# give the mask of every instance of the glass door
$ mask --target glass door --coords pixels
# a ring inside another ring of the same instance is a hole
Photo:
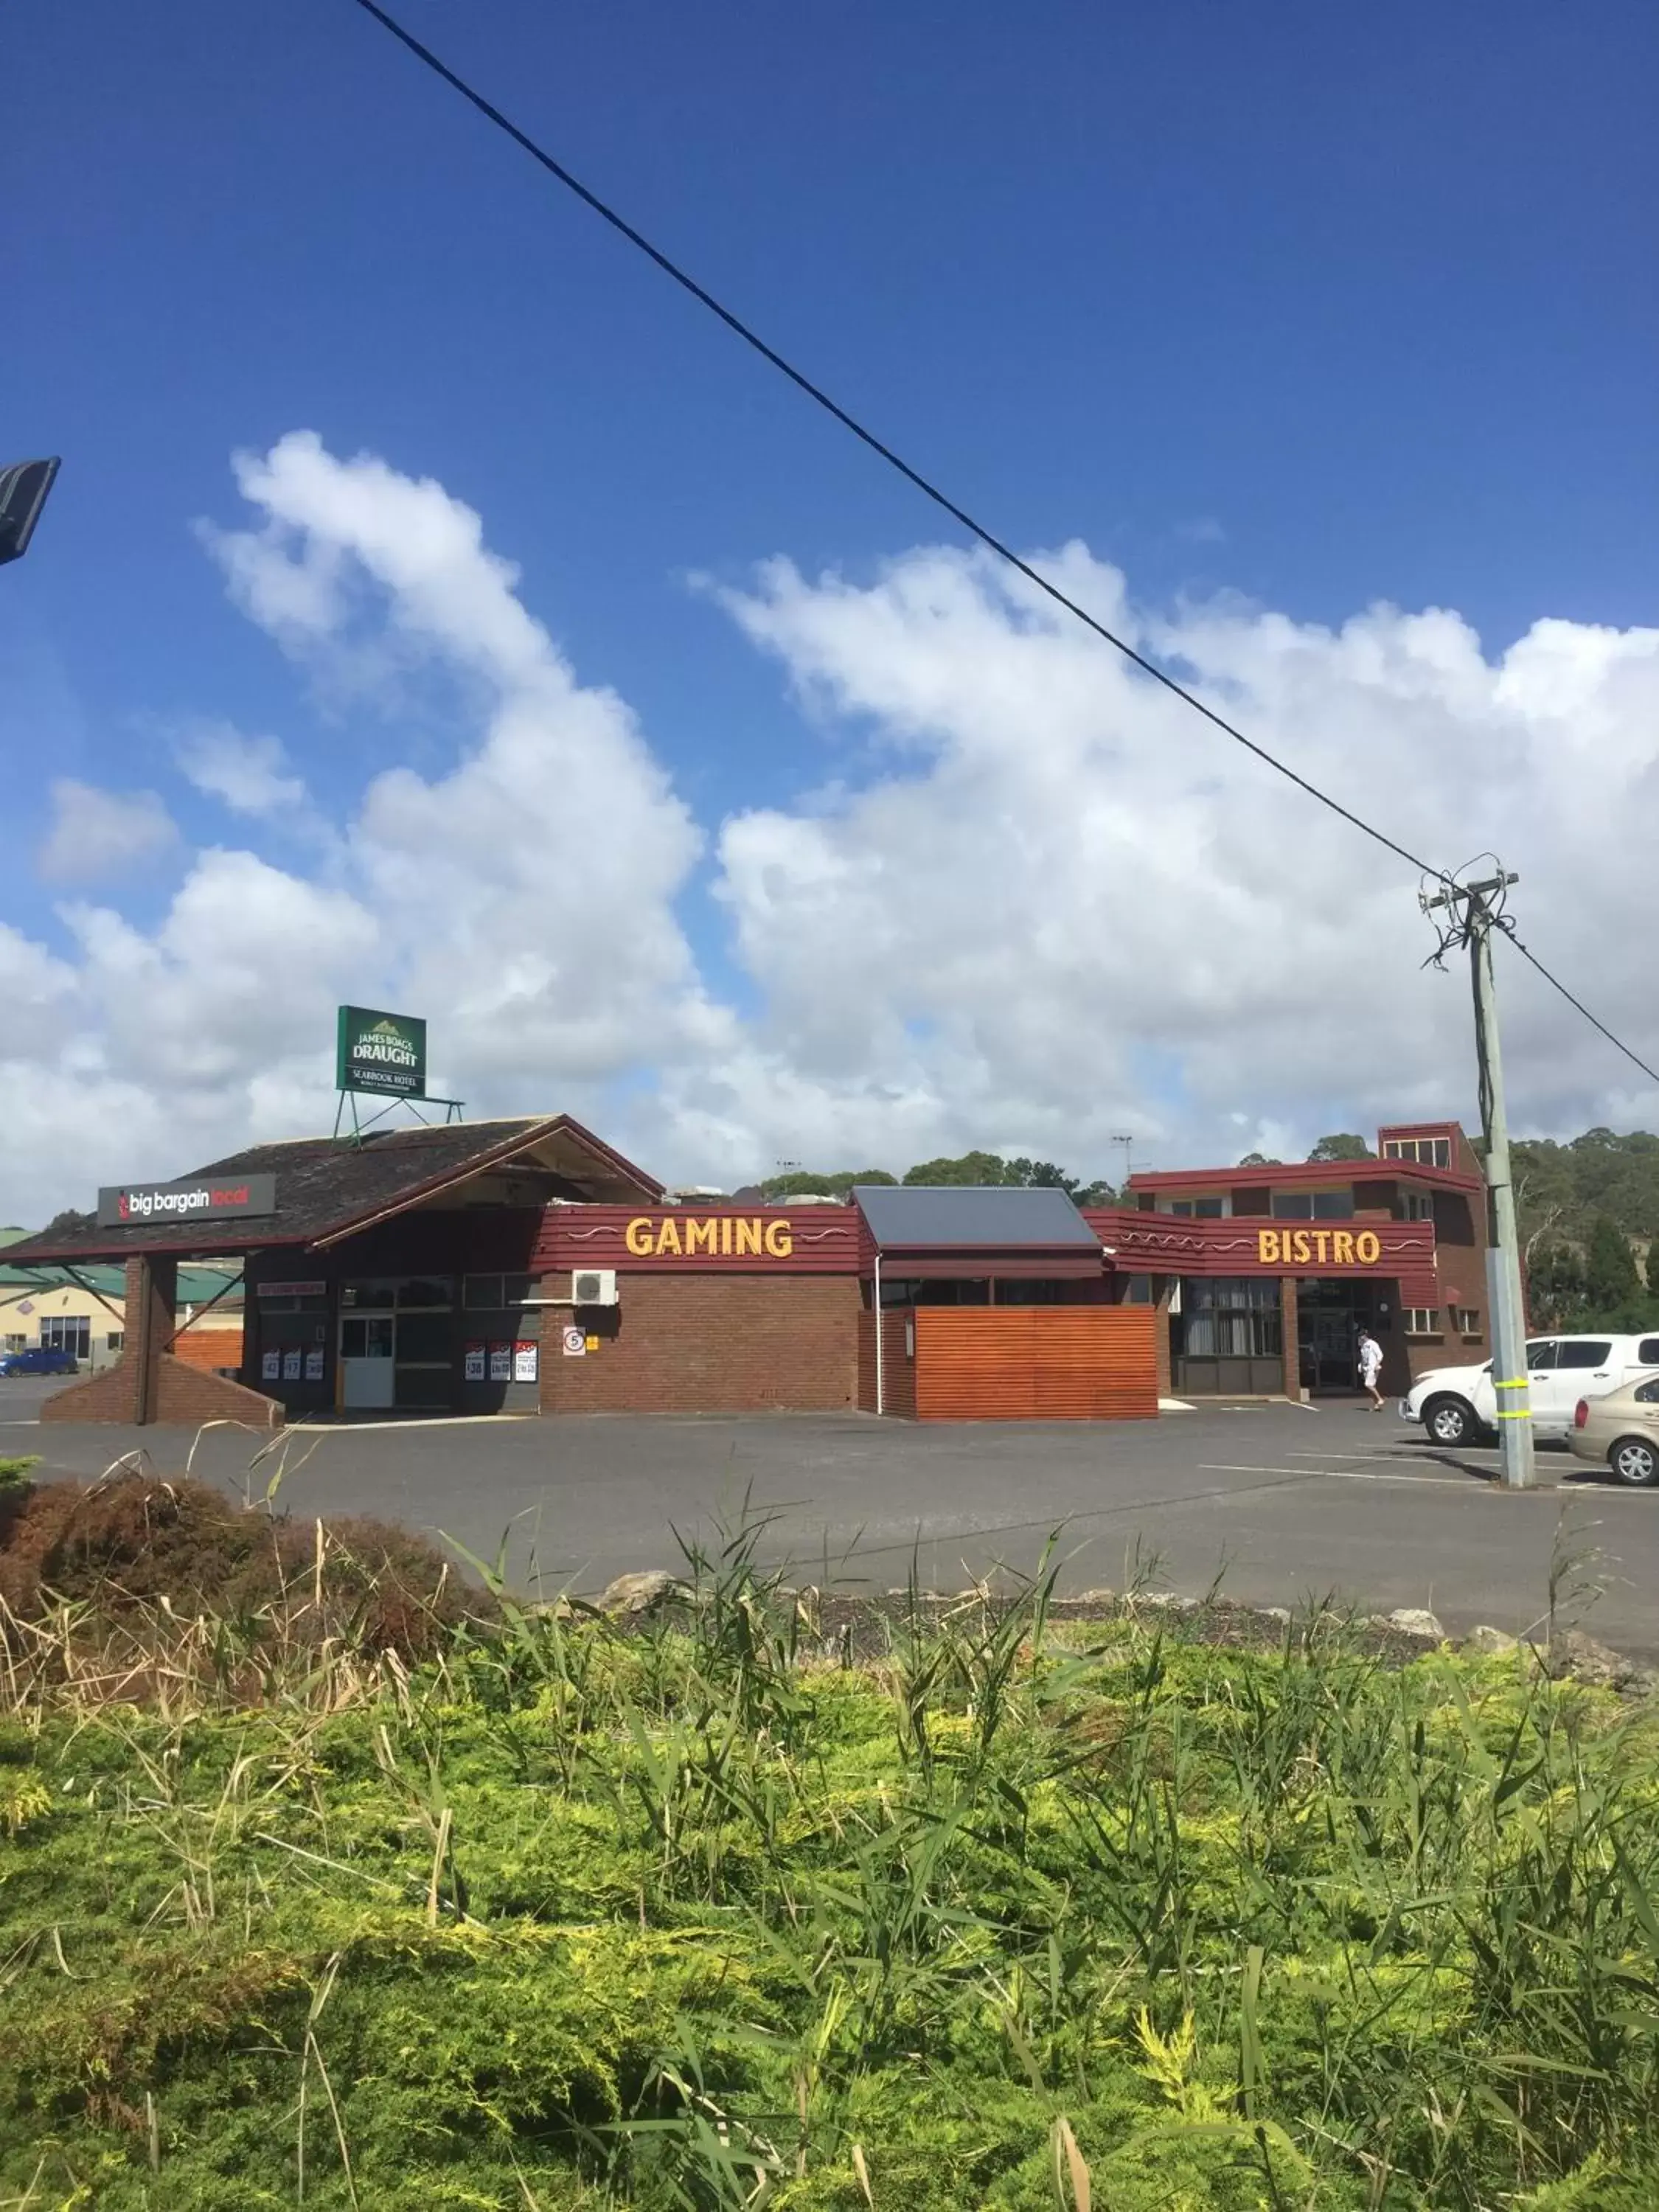
[[[396,1321],[392,1315],[343,1314],[340,1320],[339,1353],[342,1403],[348,1409],[391,1408],[394,1401]]]

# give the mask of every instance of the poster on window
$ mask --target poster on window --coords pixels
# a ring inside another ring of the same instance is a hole
[[[514,1347],[512,1342],[503,1343],[492,1343],[489,1347],[489,1379],[493,1382],[510,1383],[513,1375]]]
[[[305,1380],[308,1382],[320,1382],[324,1378],[325,1354],[319,1346],[307,1349],[305,1355]]]
[[[521,1383],[535,1383],[538,1377],[538,1345],[536,1340],[517,1340],[514,1346],[514,1381]]]
[[[300,1347],[293,1346],[285,1351],[283,1356],[283,1379],[286,1382],[298,1382],[301,1376],[303,1352]]]
[[[482,1341],[469,1341],[465,1345],[464,1358],[464,1378],[468,1382],[483,1382],[486,1379],[486,1345]]]
[[[262,1379],[268,1382],[281,1380],[282,1355],[279,1348],[265,1349],[262,1356],[261,1369]]]

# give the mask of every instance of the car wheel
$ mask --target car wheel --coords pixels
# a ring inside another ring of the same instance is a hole
[[[1629,1486],[1659,1487],[1659,1445],[1644,1437],[1627,1437],[1614,1443],[1608,1454],[1608,1465],[1618,1480]]]
[[[1436,1443],[1449,1446],[1461,1446],[1472,1441],[1476,1433],[1477,1423],[1472,1408],[1462,1400],[1449,1395],[1431,1400],[1424,1413],[1424,1423],[1427,1434]]]

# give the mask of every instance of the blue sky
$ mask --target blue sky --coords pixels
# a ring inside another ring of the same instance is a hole
[[[1225,592],[1297,625],[1341,626],[1375,602],[1456,610],[1493,662],[1540,620],[1627,631],[1655,620],[1656,76],[1659,22],[1652,9],[1439,6],[1139,9],[615,4],[587,10],[404,0],[404,20],[919,465],[1024,548],[1081,542],[1163,621]],[[0,575],[0,735],[9,760],[0,915],[57,959],[79,957],[38,858],[51,830],[52,779],[160,797],[179,838],[113,884],[82,886],[143,933],[161,928],[197,852],[228,838],[223,811],[178,774],[179,732],[205,720],[279,738],[321,818],[345,820],[375,774],[403,762],[433,777],[477,738],[468,686],[442,677],[346,697],[234,605],[194,523],[247,527],[230,459],[306,428],[341,460],[366,452],[469,507],[581,684],[619,692],[705,842],[668,900],[706,989],[746,1022],[790,1030],[777,980],[738,948],[720,825],[757,811],[815,810],[820,786],[867,791],[894,773],[904,719],[887,692],[804,664],[800,632],[763,639],[721,602],[771,556],[863,585],[949,533],[917,501],[341,0],[261,9],[190,0],[13,0],[8,47],[29,96],[11,100],[3,155],[10,337],[0,379],[8,449],[64,453],[64,473],[28,559]],[[1320,764],[1411,838],[1424,809],[1387,743],[1337,739]],[[1538,1116],[1635,1108],[1604,1062],[1568,1096],[1540,1084]],[[1275,792],[1272,834],[1307,852],[1347,834]],[[321,878],[277,813],[240,831],[270,865]],[[1200,778],[1235,774],[1197,723],[1169,728]],[[1565,940],[1570,889],[1540,881],[1534,940]],[[1289,1093],[1241,1077],[1249,1113],[1294,1122]],[[604,1079],[632,1094],[655,1066],[643,1039]],[[763,1119],[702,1149],[793,1144]],[[1639,1014],[1593,971],[1579,977],[1617,1025]],[[228,1132],[257,1110],[234,1083],[217,1107]],[[1092,1127],[1062,1121],[1045,1134],[1091,1145]],[[796,1074],[834,1052],[793,1042]],[[1139,1033],[1124,1066],[1171,1041]],[[1184,1083],[1145,1109],[1171,1116]]]

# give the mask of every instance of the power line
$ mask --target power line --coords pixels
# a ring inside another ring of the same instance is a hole
[[[1298,788],[1420,872],[1437,874],[1411,852],[1338,801],[1240,730],[1068,596],[864,425],[586,185],[373,0],[355,2],[428,67],[783,375],[969,532],[1164,688]]]
[[[1076,602],[890,447],[584,183],[374,0],[355,2],[412,54],[793,384],[967,532],[1146,675],[1302,792],[1417,871],[1443,880],[1443,874],[1310,781],[1230,721]],[[1503,931],[1536,971],[1613,1045],[1656,1082],[1659,1074],[1601,1021],[1514,936],[1512,928]]]
[[[1522,944],[1510,927],[1504,932],[1516,950],[1534,969],[1548,983],[1619,1051],[1656,1083],[1659,1085],[1659,1073],[1626,1044],[1601,1020]]]

